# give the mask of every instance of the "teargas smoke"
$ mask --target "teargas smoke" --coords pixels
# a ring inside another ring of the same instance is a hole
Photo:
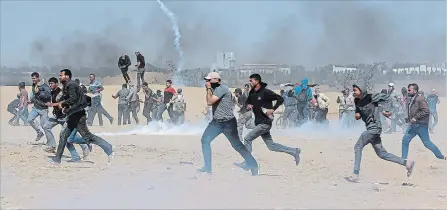
[[[179,72],[183,70],[184,62],[183,52],[181,47],[180,44],[180,40],[181,36],[177,22],[177,18],[175,14],[168,9],[164,4],[164,3],[159,0],[156,1],[159,3],[160,7],[170,20],[172,25],[172,29],[174,30],[175,36],[174,43],[177,53],[178,51],[179,57],[179,61],[177,67],[177,72]]]

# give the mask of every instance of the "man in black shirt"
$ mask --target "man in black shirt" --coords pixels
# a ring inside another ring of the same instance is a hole
[[[254,122],[252,115],[253,112],[247,109],[247,105],[246,103],[247,99],[247,95],[244,94],[240,88],[236,88],[234,93],[237,99],[237,106],[240,108],[237,129],[238,127],[238,134],[241,140],[243,139],[243,130],[244,124],[247,129],[252,129],[255,127]]]
[[[140,79],[142,84],[143,83],[145,82],[144,78],[145,68],[145,59],[143,55],[139,52],[135,52],[135,53],[137,60],[137,64],[135,65],[137,68],[137,92],[141,91],[140,90]]]
[[[112,145],[103,139],[95,135],[90,132],[87,126],[86,119],[86,113],[84,109],[88,106],[88,102],[87,97],[83,92],[79,85],[75,83],[72,79],[72,75],[71,71],[67,69],[60,70],[59,80],[63,85],[63,91],[62,100],[57,104],[58,108],[62,109],[62,113],[67,114],[67,128],[62,131],[58,147],[57,146],[56,156],[49,160],[51,163],[60,164],[64,149],[67,143],[68,138],[75,128],[85,140],[87,144],[92,143],[97,145],[102,148],[109,158],[109,162],[111,161],[114,155]]]
[[[131,64],[131,61],[128,55],[124,54],[122,54],[118,60],[118,67],[120,68],[126,83],[127,84],[129,83],[130,79],[129,75],[128,74],[128,68]]]
[[[300,161],[300,149],[288,147],[273,141],[270,131],[272,126],[273,116],[274,111],[281,106],[284,100],[281,96],[266,88],[267,84],[262,82],[260,74],[254,74],[250,76],[250,82],[251,89],[247,101],[247,110],[253,110],[255,117],[255,128],[252,130],[245,136],[244,141],[245,145],[250,152],[252,151],[252,141],[260,136],[263,139],[269,150],[277,152],[282,152],[294,156],[296,165],[298,165]],[[248,165],[244,163],[236,163],[236,165],[245,169],[248,170]],[[273,107],[273,101],[276,101],[275,105]]]

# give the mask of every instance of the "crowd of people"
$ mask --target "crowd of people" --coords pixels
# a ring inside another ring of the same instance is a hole
[[[301,125],[312,119],[319,123],[326,124],[330,99],[320,91],[319,87],[312,89],[306,78],[292,89],[278,94],[268,88],[259,74],[252,74],[249,78],[249,83],[242,88],[236,88],[233,94],[224,83],[218,72],[211,72],[205,77],[206,99],[209,123],[201,138],[204,165],[198,172],[212,173],[211,142],[222,132],[235,150],[245,159],[242,163],[233,163],[242,169],[251,171],[252,175],[258,175],[259,166],[252,154],[252,142],[260,136],[269,150],[288,154],[292,156],[296,166],[300,163],[301,148],[294,148],[274,142],[270,132],[274,119],[273,113],[281,106],[285,105],[284,116],[292,125]],[[17,97],[7,108],[14,116],[9,121],[11,125],[19,125],[20,119],[37,132],[36,142],[45,136],[47,141],[44,151],[56,154],[49,162],[60,164],[65,147],[71,152],[71,162],[82,161],[72,144],[79,144],[83,153],[82,160],[88,160],[93,143],[102,148],[111,161],[114,156],[113,146],[102,138],[91,133],[88,128],[93,123],[96,113],[102,126],[102,114],[113,124],[114,118],[108,114],[102,105],[102,92],[104,88],[94,74],[90,74],[90,83],[88,88],[76,79],[72,80],[72,72],[68,69],[62,69],[58,79],[52,76],[46,84],[37,71],[31,74],[32,86],[30,95],[25,88],[25,82],[20,82]],[[434,90],[426,97],[416,84],[409,84],[407,88],[402,89],[402,98],[395,93],[394,84],[390,82],[389,89],[379,93],[368,93],[365,87],[355,83],[351,88],[345,89],[337,100],[340,105],[339,117],[344,126],[350,127],[354,125],[354,121],[362,119],[366,127],[355,145],[355,159],[353,173],[347,180],[351,182],[357,182],[359,178],[360,165],[363,147],[370,143],[380,158],[402,165],[406,168],[408,177],[413,172],[414,162],[407,159],[410,142],[417,134],[426,147],[432,151],[438,159],[447,159],[430,140],[429,131],[433,132],[437,121],[436,106],[440,101]],[[144,57],[137,52],[139,73],[145,100],[140,100],[138,93],[140,89],[139,83],[135,86],[130,79],[126,68],[130,65],[127,55],[122,55],[117,63],[122,72],[125,82],[120,90],[111,97],[118,100],[118,125],[131,123],[130,112],[136,124],[140,123],[138,116],[140,104],[144,103],[143,113],[147,124],[154,120],[158,122],[163,121],[163,113],[167,110],[170,124],[182,124],[185,120],[186,103],[181,89],[174,90],[171,80],[166,80],[166,89],[153,92],[144,79]],[[395,131],[392,126],[400,126],[405,133],[402,140],[402,156],[398,157],[386,151],[381,142],[381,134]],[[63,126],[58,145],[51,130],[58,125]],[[391,121],[389,129],[385,130],[384,126],[387,120]],[[237,120],[234,114],[234,107],[239,107]],[[244,137],[243,133],[244,127],[250,130]],[[29,114],[28,104],[34,104]],[[48,113],[51,106],[52,116]],[[35,119],[39,117],[39,124]]]

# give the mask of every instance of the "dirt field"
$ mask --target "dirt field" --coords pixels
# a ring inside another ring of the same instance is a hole
[[[332,208],[379,209],[447,209],[447,162],[438,160],[425,148],[416,136],[410,147],[410,158],[417,161],[411,180],[406,178],[406,170],[401,166],[380,160],[369,145],[364,149],[360,183],[354,184],[343,180],[352,172],[354,153],[353,148],[357,138],[363,128],[346,131],[338,127],[336,121],[331,121],[329,129],[323,130],[310,126],[294,130],[272,130],[274,140],[283,144],[302,148],[302,160],[298,168],[290,156],[269,151],[260,138],[254,141],[254,155],[260,164],[261,176],[255,177],[233,166],[233,162],[242,160],[222,135],[213,142],[213,175],[196,174],[195,170],[202,166],[202,159],[200,138],[205,126],[201,112],[205,106],[205,92],[203,88],[183,88],[187,103],[186,126],[157,130],[156,125],[118,127],[116,121],[111,126],[106,119],[103,127],[94,126],[90,129],[113,144],[116,156],[111,165],[107,165],[107,157],[99,147],[94,146],[91,157],[95,163],[67,163],[69,152],[64,152],[66,156],[60,166],[53,166],[46,161],[48,154],[43,151],[41,146],[30,145],[36,135],[31,127],[14,127],[7,124],[10,115],[6,110],[7,105],[17,94],[17,87],[1,87],[1,208],[64,209],[90,209],[171,208],[238,209],[261,208],[301,208],[312,208],[327,209]],[[446,127],[447,109],[442,104],[439,108],[440,123],[431,140],[447,155]],[[105,109],[117,119],[117,101],[110,97],[121,87],[117,86],[106,86],[103,95]],[[383,135],[383,142],[388,151],[400,156],[402,134]],[[337,93],[329,94],[332,100],[331,112],[336,113],[335,101]],[[56,127],[54,133],[57,138],[61,129]],[[446,103],[447,98],[441,98],[441,103]],[[162,86],[151,86],[155,90]],[[140,112],[140,122],[144,119]],[[403,187],[402,183],[412,183]]]

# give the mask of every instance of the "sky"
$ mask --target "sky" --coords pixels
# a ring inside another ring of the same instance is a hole
[[[333,63],[342,64],[380,61],[401,62],[445,62],[446,52],[446,8],[445,1],[294,1],[252,1],[166,1],[165,5],[177,15],[182,36],[180,41],[185,53],[186,67],[201,67],[210,66],[214,61],[214,54],[219,51],[235,52],[237,63],[271,63],[300,64],[311,66]],[[146,62],[162,65],[169,60],[178,61],[178,56],[173,44],[174,37],[168,17],[163,13],[156,1],[1,1],[1,66],[37,65],[77,65],[81,66],[102,65],[115,61],[123,52],[135,57],[132,52],[139,51],[146,57]]]

